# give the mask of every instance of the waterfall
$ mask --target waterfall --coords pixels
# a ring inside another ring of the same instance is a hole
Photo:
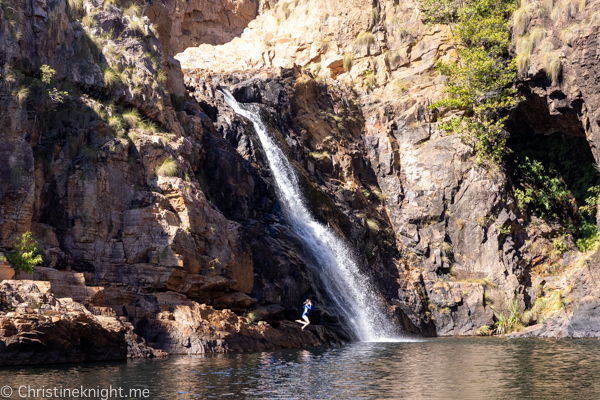
[[[296,233],[304,242],[305,250],[315,263],[329,296],[333,299],[338,312],[342,314],[349,325],[348,327],[360,341],[378,341],[393,340],[395,329],[384,310],[380,300],[365,276],[360,273],[351,251],[340,237],[330,228],[317,221],[312,215],[306,205],[295,170],[284,153],[273,141],[259,115],[244,109],[240,105],[228,91],[224,91],[225,101],[238,114],[245,117],[252,122],[268,160],[268,165],[275,179],[277,195],[282,205],[282,209],[290,229]]]

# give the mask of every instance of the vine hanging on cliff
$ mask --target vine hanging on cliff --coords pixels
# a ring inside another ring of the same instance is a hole
[[[458,110],[462,112],[440,125],[440,129],[448,133],[457,132],[472,145],[480,162],[490,159],[498,164],[508,152],[506,145],[507,134],[504,127],[507,116],[502,116],[502,111],[515,106],[520,100],[515,89],[508,86],[516,77],[517,68],[515,60],[510,57],[508,50],[510,43],[510,16],[515,8],[515,0],[417,0],[424,22],[445,24],[449,26],[457,46],[457,60],[452,62],[440,62],[437,66],[438,72],[447,78],[444,90],[447,97],[431,105],[431,108],[446,110]]]

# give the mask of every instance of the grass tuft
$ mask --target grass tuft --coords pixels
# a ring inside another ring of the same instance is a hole
[[[104,71],[103,76],[104,83],[107,88],[111,88],[118,84],[120,80],[120,76],[115,71],[110,68],[106,68]]]
[[[526,33],[529,22],[529,16],[525,8],[519,8],[514,12],[513,17],[513,32],[515,36],[520,36]]]
[[[143,25],[142,22],[137,19],[132,18],[128,24],[127,29],[137,36],[145,36],[145,30]]]
[[[345,54],[343,57],[343,68],[345,72],[349,72],[351,70],[353,63],[353,59],[351,55]]]
[[[376,25],[379,20],[379,9],[377,8],[372,8],[370,15],[370,26],[372,27]]]
[[[367,219],[366,222],[367,226],[369,229],[371,231],[375,233],[379,232],[379,226],[376,221],[369,219]]]
[[[487,325],[483,325],[478,328],[476,333],[478,337],[479,336],[490,336],[492,333],[491,327]]]
[[[355,46],[358,48],[365,48],[368,50],[375,42],[374,36],[372,32],[367,31],[367,32],[360,33],[356,38],[354,42]]]
[[[517,45],[516,47],[517,53],[523,53],[528,55],[532,53],[533,48],[533,44],[529,37],[527,36],[521,36],[517,41]]]
[[[544,69],[548,77],[552,82],[553,86],[558,83],[558,79],[562,71],[562,63],[558,54],[554,53],[550,53],[545,56],[544,62]]]
[[[125,123],[131,128],[132,128],[136,127],[140,120],[140,117],[136,109],[129,109],[122,114],[122,117]]]
[[[141,13],[141,9],[140,6],[134,3],[124,10],[123,14],[132,17],[139,17]]]
[[[177,171],[177,165],[175,161],[170,157],[169,157],[164,160],[164,161],[162,165],[157,169],[156,174],[160,176],[167,176],[171,177],[176,175]]]
[[[330,44],[329,40],[325,39],[322,39],[320,43],[320,49],[321,53],[325,54],[329,50]]]
[[[527,73],[529,69],[530,63],[530,55],[527,53],[519,53],[516,58],[517,63],[518,67],[518,75],[523,78],[527,76]]]
[[[533,49],[537,48],[540,43],[545,39],[547,33],[546,29],[545,29],[541,27],[536,27],[531,31],[530,36],[529,35],[531,45]]]
[[[13,94],[13,99],[20,105],[24,105],[30,93],[29,89],[28,88],[24,86],[20,86],[19,89],[14,91]]]

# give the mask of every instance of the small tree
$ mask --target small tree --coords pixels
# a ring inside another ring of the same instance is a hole
[[[38,243],[33,238],[31,232],[26,232],[14,241],[13,251],[7,254],[6,258],[11,265],[15,270],[15,275],[18,275],[22,271],[29,274],[33,273],[33,268],[43,262],[42,257],[38,251]]]

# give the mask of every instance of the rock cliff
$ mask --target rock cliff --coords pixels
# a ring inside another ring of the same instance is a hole
[[[596,336],[596,326],[551,328],[584,314],[595,317],[593,267],[599,263],[577,249],[563,222],[540,218],[521,207],[515,191],[522,179],[517,160],[493,169],[476,163],[471,147],[457,135],[444,135],[437,129],[439,112],[428,107],[443,96],[443,80],[434,69],[436,62],[456,57],[449,27],[424,25],[416,3],[349,1],[211,1],[132,3],[105,0],[24,2],[4,0],[0,13],[0,160],[0,229],[0,249],[11,252],[16,237],[30,230],[42,247],[45,263],[31,275],[17,277],[36,281],[14,289],[17,281],[5,281],[3,292],[28,290],[63,317],[43,316],[26,299],[7,303],[2,324],[4,342],[23,363],[40,363],[49,358],[28,357],[26,318],[52,345],[66,318],[82,338],[96,329],[114,349],[105,354],[112,359],[158,351],[192,354],[338,343],[351,337],[298,239],[285,224],[263,152],[250,124],[226,106],[219,90],[229,89],[238,100],[258,110],[296,168],[314,216],[333,227],[356,251],[363,272],[376,284],[395,323],[402,331],[427,335],[474,335],[480,327],[493,325],[497,314],[515,302],[521,314],[542,299],[560,299],[555,315],[545,309],[547,326],[527,329],[528,334]],[[568,143],[587,138],[580,160],[598,159],[595,76],[595,4],[576,11],[537,12],[542,3],[530,2],[523,36],[513,32],[515,53],[541,29],[547,45],[532,44],[516,84],[526,100],[509,112],[508,132],[514,145],[558,133]],[[316,299],[315,326],[303,333],[292,323],[304,298]],[[70,361],[97,360],[96,348],[80,350]],[[64,297],[80,307],[74,312],[61,304]],[[547,65],[561,61],[555,77]],[[563,211],[575,222],[573,206]],[[43,65],[55,72],[44,74]]]

